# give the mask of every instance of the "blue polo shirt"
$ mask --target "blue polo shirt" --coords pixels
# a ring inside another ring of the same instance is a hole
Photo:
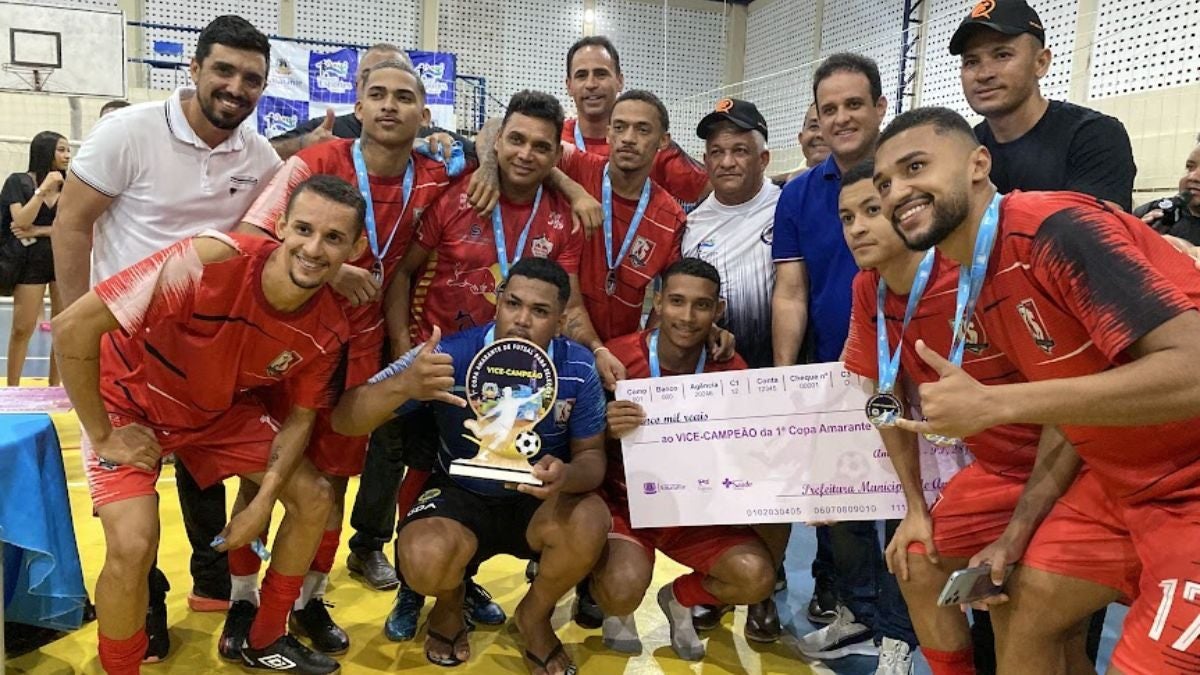
[[[841,184],[841,173],[832,155],[822,163],[787,183],[778,202],[775,215],[772,250],[773,262],[803,261],[806,265],[809,284],[809,325],[814,337],[815,359],[819,362],[839,361],[848,333],[852,301],[852,283],[858,269],[844,238],[838,212],[838,200]]]
[[[571,460],[570,440],[591,437],[606,431],[606,400],[591,351],[562,336],[553,339],[548,350],[558,376],[557,398],[553,410],[533,428],[542,439],[541,451],[528,461],[533,465],[545,455],[552,455],[567,463]],[[395,411],[399,415],[408,414],[422,405],[431,405],[437,423],[440,440],[437,471],[448,475],[451,462],[456,459],[468,459],[477,455],[478,446],[464,437],[464,422],[475,417],[471,410],[439,402],[425,403],[410,401]],[[472,360],[490,341],[487,334],[495,322],[465,330],[442,339],[435,351],[452,355],[455,375],[454,394],[464,397],[467,371]],[[499,497],[517,495],[499,482],[452,476],[452,480],[464,488],[480,494]],[[372,381],[398,375],[410,366],[419,350],[418,346],[373,377]]]

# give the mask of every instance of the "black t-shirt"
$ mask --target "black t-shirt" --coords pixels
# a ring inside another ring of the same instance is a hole
[[[1034,191],[1075,191],[1116,203],[1128,212],[1132,207],[1132,194],[1136,168],[1128,134],[1119,120],[1093,110],[1062,101],[1050,101],[1046,112],[1034,127],[1022,137],[1007,143],[997,143],[985,120],[975,127],[976,138],[992,153],[991,180],[1003,194],[1013,190]]]
[[[362,133],[362,122],[352,113],[351,113],[335,117],[332,133],[336,138],[350,139],[359,138]],[[462,144],[465,157],[469,160],[478,161],[474,142],[454,132],[435,127],[422,127],[418,133],[418,137],[424,138],[435,133],[446,133]],[[293,129],[283,134],[273,137],[272,140],[290,140],[313,131],[323,123],[325,118],[321,116],[306,121],[299,124]]]
[[[1180,212],[1178,220],[1168,229],[1162,232],[1185,240],[1196,246],[1200,246],[1200,215],[1193,214],[1185,205]],[[1150,211],[1158,207],[1159,199],[1138,206],[1134,211],[1134,215],[1141,217]]]
[[[14,237],[11,228],[13,221],[11,205],[16,204],[25,204],[33,198],[36,188],[33,178],[26,172],[11,174],[0,189],[0,241]],[[57,207],[51,208],[43,204],[32,223],[37,226],[48,226],[53,224]]]

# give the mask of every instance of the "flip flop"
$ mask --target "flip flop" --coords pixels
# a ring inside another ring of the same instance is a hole
[[[456,647],[458,640],[468,633],[468,627],[461,628],[451,639],[427,627],[427,637],[450,647],[449,655],[444,658],[435,658],[430,652],[428,648],[425,649],[425,655],[428,661],[438,666],[445,667],[453,667],[461,664],[464,662],[456,656]]]
[[[525,650],[524,656],[537,667],[542,669],[548,673],[550,672],[549,663],[553,661],[560,653],[565,653],[563,645],[560,640],[551,650],[544,659],[536,656],[529,650]],[[578,671],[577,665],[571,662],[562,675],[577,675]]]

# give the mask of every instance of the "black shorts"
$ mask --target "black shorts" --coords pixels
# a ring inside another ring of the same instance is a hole
[[[14,239],[0,240],[0,254],[9,258],[8,263],[16,268],[16,274],[10,281],[15,285],[38,285],[50,283],[55,281],[52,246],[50,237],[38,237],[32,245],[25,246]]]
[[[379,430],[390,427],[392,436],[397,439],[402,461],[406,466],[419,471],[432,472],[435,467],[440,443],[436,421],[432,409],[423,405],[419,410],[399,417],[391,421]]]
[[[461,487],[441,471],[435,471],[427,481],[424,490],[406,516],[400,529],[414,521],[434,517],[443,517],[460,523],[475,535],[478,541],[478,549],[467,568],[472,568],[496,555],[507,554],[522,559],[534,559],[537,555],[529,545],[526,534],[534,514],[543,502],[533,496],[517,493],[510,497],[491,497],[477,494]]]

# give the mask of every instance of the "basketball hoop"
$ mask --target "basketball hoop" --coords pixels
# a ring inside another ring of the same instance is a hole
[[[3,63],[0,67],[6,72],[12,73],[26,84],[32,91],[41,92],[49,79],[57,69],[49,66],[33,66],[19,65],[11,63]]]

